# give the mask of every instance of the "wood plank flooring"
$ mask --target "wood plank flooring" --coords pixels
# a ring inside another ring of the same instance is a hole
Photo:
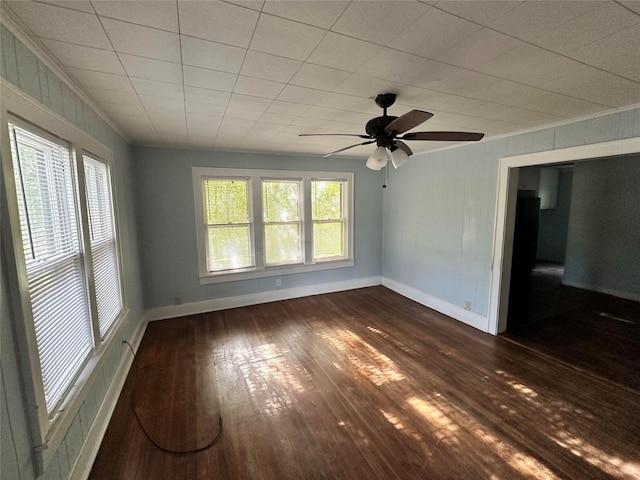
[[[600,293],[562,285],[563,268],[552,264],[539,264],[532,273],[528,317],[528,322],[507,331],[505,337],[584,371],[625,387],[640,392],[640,303]]]
[[[500,337],[492,337],[439,314],[380,286],[150,323],[137,355],[163,357],[158,347],[168,338],[198,338],[181,344],[180,350],[206,365],[204,379],[182,382],[190,391],[178,395],[194,403],[183,408],[202,411],[204,404],[220,411],[224,424],[221,436],[212,447],[196,453],[167,453],[154,446],[145,436],[131,411],[134,370],[130,373],[91,472],[90,479],[386,479],[640,479],[640,396],[572,369]],[[196,370],[182,366],[173,355],[167,355],[163,369],[168,379]],[[152,395],[167,413],[175,394],[172,388],[159,389]],[[204,381],[214,391],[217,402],[198,393]],[[167,438],[175,428],[170,418],[164,419]]]

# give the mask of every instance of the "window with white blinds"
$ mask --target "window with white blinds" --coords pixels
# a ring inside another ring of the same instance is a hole
[[[103,336],[122,310],[122,306],[113,212],[110,193],[109,171],[106,164],[87,157],[83,160],[85,178],[79,178],[70,146],[59,140],[35,133],[10,123],[9,130],[18,210],[28,288],[28,299],[30,303],[47,413],[51,416],[58,410],[67,393],[96,347],[96,342]],[[85,253],[79,194],[78,184],[83,180],[87,194],[86,204],[90,251]],[[89,293],[87,269],[92,263],[96,297]],[[98,311],[98,319],[92,318],[92,311]],[[86,263],[86,255],[90,255],[92,262]]]
[[[105,163],[87,156],[83,156],[83,160],[88,213],[90,241],[100,336],[104,337],[110,327],[118,316],[122,308],[122,302],[117,259],[117,250],[108,167]]]

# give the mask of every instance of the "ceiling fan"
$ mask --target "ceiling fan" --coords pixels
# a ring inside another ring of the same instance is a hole
[[[348,146],[324,155],[323,158],[358,146],[376,143],[377,147],[367,161],[366,166],[374,170],[379,170],[385,167],[390,159],[396,169],[407,161],[409,156],[413,153],[404,140],[411,141],[415,140],[428,141],[477,141],[483,138],[483,133],[443,131],[414,132],[404,133],[433,117],[433,113],[417,110],[412,110],[399,117],[387,115],[387,109],[396,101],[396,93],[384,93],[376,96],[375,101],[378,106],[383,109],[383,115],[369,120],[365,126],[366,135],[356,134],[301,134],[298,136],[352,136],[368,140],[357,144]]]

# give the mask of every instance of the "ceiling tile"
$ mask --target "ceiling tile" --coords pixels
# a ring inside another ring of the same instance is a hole
[[[334,0],[330,1],[319,1],[295,2],[288,0],[281,1],[277,0],[268,0],[264,5],[262,11],[266,13],[326,29],[330,28],[351,2]]]
[[[446,50],[435,58],[442,62],[467,68],[472,68],[490,61],[495,58],[513,49],[521,47],[525,42],[500,33],[485,28],[476,32],[450,48]]]
[[[145,109],[156,109],[167,110],[184,114],[185,107],[184,105],[184,101],[177,99],[172,99],[154,96],[144,95],[138,95]]]
[[[102,22],[114,47],[117,52],[127,53],[177,63],[181,62],[179,38],[177,34],[163,31],[152,28],[126,23],[121,21],[104,18]]]
[[[249,120],[257,121],[262,117],[263,113],[258,111],[236,107],[227,107],[225,114],[225,118],[229,118]]]
[[[330,32],[329,31],[309,57],[307,61],[311,63],[347,71],[355,71],[371,58],[376,52],[380,50],[379,46],[371,43]]]
[[[212,104],[210,103],[200,103],[187,101],[185,103],[185,107],[187,114],[198,114],[214,116],[222,117],[225,113],[226,106]]]
[[[314,105],[325,96],[328,92],[308,88],[290,85],[287,85],[278,96],[278,100],[309,105]]]
[[[525,69],[541,65],[556,58],[557,54],[528,43],[522,42],[520,46],[511,49],[485,62],[474,65],[473,69],[485,73],[495,76],[508,79],[521,72]]]
[[[312,106],[305,112],[305,116],[312,119],[327,120],[333,120],[343,112],[340,110],[316,106]]]
[[[480,29],[478,25],[431,7],[425,14],[412,24],[388,45],[399,50],[429,58],[434,58],[441,53]]]
[[[127,76],[74,68],[67,68],[67,70],[82,86],[90,88],[106,89],[128,93],[135,93],[130,80]]]
[[[554,51],[567,54],[579,48],[593,43],[640,23],[640,15],[633,14],[623,7],[613,2],[607,2],[594,9],[550,31],[544,33],[534,40],[535,44]],[[635,51],[638,48],[636,44]]]
[[[583,1],[577,0],[569,1],[540,0],[523,2],[515,8],[490,24],[491,28],[524,40],[533,41],[545,32],[551,31],[575,18],[585,14],[602,4],[597,1]]]
[[[268,80],[283,82],[288,82],[298,70],[302,64],[302,62],[259,52],[248,50],[244,59],[240,73],[247,76],[262,78]]]
[[[291,80],[290,84],[323,90],[332,90],[349,76],[348,72],[321,66],[305,63]]]
[[[305,25],[281,18],[268,15],[262,14],[259,21],[251,43],[251,49],[253,50],[299,60],[305,60],[325,35],[325,31],[311,26]]]
[[[277,82],[239,75],[235,86],[233,90],[235,93],[267,98],[274,99],[280,94],[285,86],[284,83]]]
[[[332,90],[335,92],[350,95],[374,98],[377,94],[388,92],[398,94],[398,101],[402,100],[408,101],[424,93],[423,89],[385,80],[381,80],[367,76],[358,74],[353,74]]]
[[[283,114],[269,113],[264,113],[261,118],[261,122],[273,123],[274,124],[288,125],[298,117],[294,116],[288,115]]]
[[[182,83],[182,66],[179,64],[158,60],[121,53],[118,56],[128,75],[133,77],[156,80],[159,81],[178,84]]]
[[[115,103],[101,102],[101,107],[111,116],[115,118],[129,117],[133,118],[138,117],[145,117],[148,115],[139,100],[138,102],[134,103],[126,104]]]
[[[246,50],[241,48],[220,43],[184,36],[181,37],[182,59],[184,64],[193,66],[234,73],[239,73]]]
[[[427,5],[417,2],[399,1],[392,4],[385,2],[356,2],[351,3],[331,29],[333,31],[381,45],[386,45],[403,32],[417,19],[429,9]]]
[[[213,104],[215,105],[226,106],[231,96],[231,92],[226,92],[201,88],[189,86],[184,86],[186,101],[192,102]]]
[[[262,113],[266,111],[273,101],[263,98],[252,96],[233,93],[229,101],[228,106],[234,108],[240,108],[250,110],[258,111]]]
[[[410,85],[421,86],[428,74],[427,67],[435,63],[421,57],[387,48],[383,48],[374,55],[364,64],[357,71],[358,74],[369,76],[379,79]]]
[[[80,11],[88,13],[94,14],[95,12],[89,0],[60,0],[56,1],[52,0],[38,0],[42,3],[53,5]]]
[[[45,46],[64,66],[122,75],[126,74],[115,52],[107,50],[99,49],[50,40],[42,40]]]
[[[364,113],[380,113],[380,110],[372,99],[352,96],[333,93],[329,93],[316,103],[319,107],[329,108],[348,111],[352,111]]]
[[[177,33],[178,31],[178,18],[176,1],[166,1],[162,0],[144,1],[93,0],[92,3],[97,13],[102,17],[107,17],[126,21],[132,23],[152,27]]]
[[[113,90],[110,90],[98,88],[86,88],[86,90],[93,99],[100,103],[104,102],[118,104],[130,104],[140,101],[135,93],[130,93]]]
[[[147,95],[183,100],[184,96],[183,85],[156,81],[152,80],[135,78],[131,78],[131,81],[136,91],[140,95]]]
[[[185,86],[190,86],[230,92],[232,91],[236,81],[237,75],[229,73],[188,66],[183,66],[184,82]]]
[[[111,45],[96,15],[45,4],[28,1],[13,1],[6,2],[21,20],[39,37],[61,41],[97,48],[110,49]]]
[[[227,3],[218,1],[179,1],[178,5],[180,16],[180,30],[182,34],[245,48],[248,47],[260,14],[256,11]]]
[[[515,8],[522,2],[515,0],[506,1],[502,0],[494,1],[462,0],[443,0],[435,4],[436,8],[444,10],[457,16],[485,26],[496,20]]]
[[[303,115],[308,109],[309,111],[309,106],[300,104],[280,101],[275,101],[268,107],[267,112],[272,113],[291,115],[298,116]]]
[[[640,26],[636,26],[620,31],[615,34],[588,45],[578,50],[571,52],[570,56],[576,59],[599,68],[621,75],[629,79],[640,83],[640,56],[638,53],[638,46],[640,43]]]
[[[258,12],[262,11],[264,4],[264,0],[224,0],[228,3],[234,4],[242,7],[247,8],[258,11]]]

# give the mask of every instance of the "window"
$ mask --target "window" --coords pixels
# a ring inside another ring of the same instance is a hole
[[[263,216],[265,253],[265,266],[292,264],[300,264],[303,258],[302,243],[302,236],[301,193],[300,182],[295,180],[280,180],[262,179]]]
[[[108,165],[90,156],[83,156],[81,164],[76,164],[74,151],[71,146],[34,128],[28,128],[8,123],[18,212],[22,243],[15,248],[23,252],[28,287],[27,302],[30,307],[47,416],[51,418],[59,411],[67,393],[91,356],[123,310],[116,237]],[[87,193],[84,199],[79,195],[83,189]]]
[[[211,283],[349,266],[353,266],[352,243],[352,193],[353,174],[344,172],[294,172],[201,168],[193,168],[193,175],[198,233],[198,249],[201,283]]]

